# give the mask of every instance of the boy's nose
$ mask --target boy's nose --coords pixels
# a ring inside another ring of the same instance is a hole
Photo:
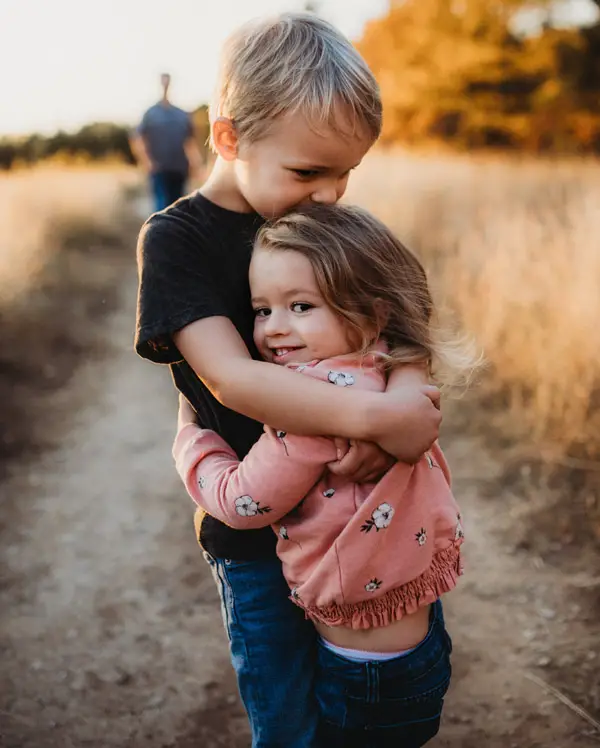
[[[337,183],[331,183],[329,184],[325,184],[320,186],[312,192],[311,197],[312,202],[323,204],[336,204],[344,192],[340,193],[339,187]]]

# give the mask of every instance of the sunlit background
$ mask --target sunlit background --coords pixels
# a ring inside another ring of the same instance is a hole
[[[422,258],[443,313],[484,352],[486,367],[461,401],[444,400],[446,447],[466,525],[467,575],[445,608],[455,642],[453,679],[439,742],[441,748],[584,748],[600,740],[600,634],[598,630],[600,523],[600,0],[260,0],[109,0],[94,4],[71,0],[0,0],[0,330],[0,611],[0,745],[10,747],[248,748],[247,727],[229,667],[216,593],[190,532],[190,508],[169,461],[176,402],[167,372],[137,359],[132,350],[136,289],[135,242],[140,225],[151,210],[146,177],[134,163],[127,136],[159,95],[159,74],[172,74],[171,101],[193,114],[204,164],[187,188],[198,188],[212,165],[206,145],[207,111],[222,41],[236,26],[254,16],[308,8],[334,23],[354,41],[380,81],[384,106],[383,138],[352,177],[346,200],[363,204],[385,220]]]
[[[134,123],[142,110],[158,98],[158,75],[169,71],[173,77],[173,97],[182,107],[191,109],[208,100],[212,89],[221,43],[236,26],[256,16],[305,7],[301,0],[231,0],[225,2],[197,0],[173,0],[163,3],[140,0],[107,0],[100,5],[91,5],[74,0],[38,1],[4,0],[0,6],[0,28],[4,30],[0,52],[0,65],[4,73],[0,133],[51,132],[58,129],[73,129],[94,121]],[[320,4],[321,13],[353,38],[359,36],[366,20],[383,13],[387,0],[326,0]]]

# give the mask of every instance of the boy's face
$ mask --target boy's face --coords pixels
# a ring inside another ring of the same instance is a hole
[[[371,136],[359,131],[353,135],[343,135],[324,126],[316,133],[301,114],[293,114],[275,122],[267,135],[253,143],[240,142],[234,165],[237,185],[244,199],[251,208],[266,218],[279,216],[297,206],[313,202],[322,203],[335,203],[344,195],[351,170],[357,167],[373,143]]]

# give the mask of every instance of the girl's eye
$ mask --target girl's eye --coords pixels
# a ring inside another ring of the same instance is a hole
[[[313,308],[313,305],[306,303],[301,302],[297,302],[292,304],[291,308],[293,312],[297,313],[301,313],[306,312]]]
[[[259,308],[254,310],[256,318],[257,317],[267,317],[271,314],[271,310],[267,308]]]

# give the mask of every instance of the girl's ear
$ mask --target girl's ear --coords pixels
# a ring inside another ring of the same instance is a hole
[[[233,121],[226,117],[220,116],[212,124],[212,138],[214,146],[218,154],[226,161],[233,161],[237,158],[239,141]]]

